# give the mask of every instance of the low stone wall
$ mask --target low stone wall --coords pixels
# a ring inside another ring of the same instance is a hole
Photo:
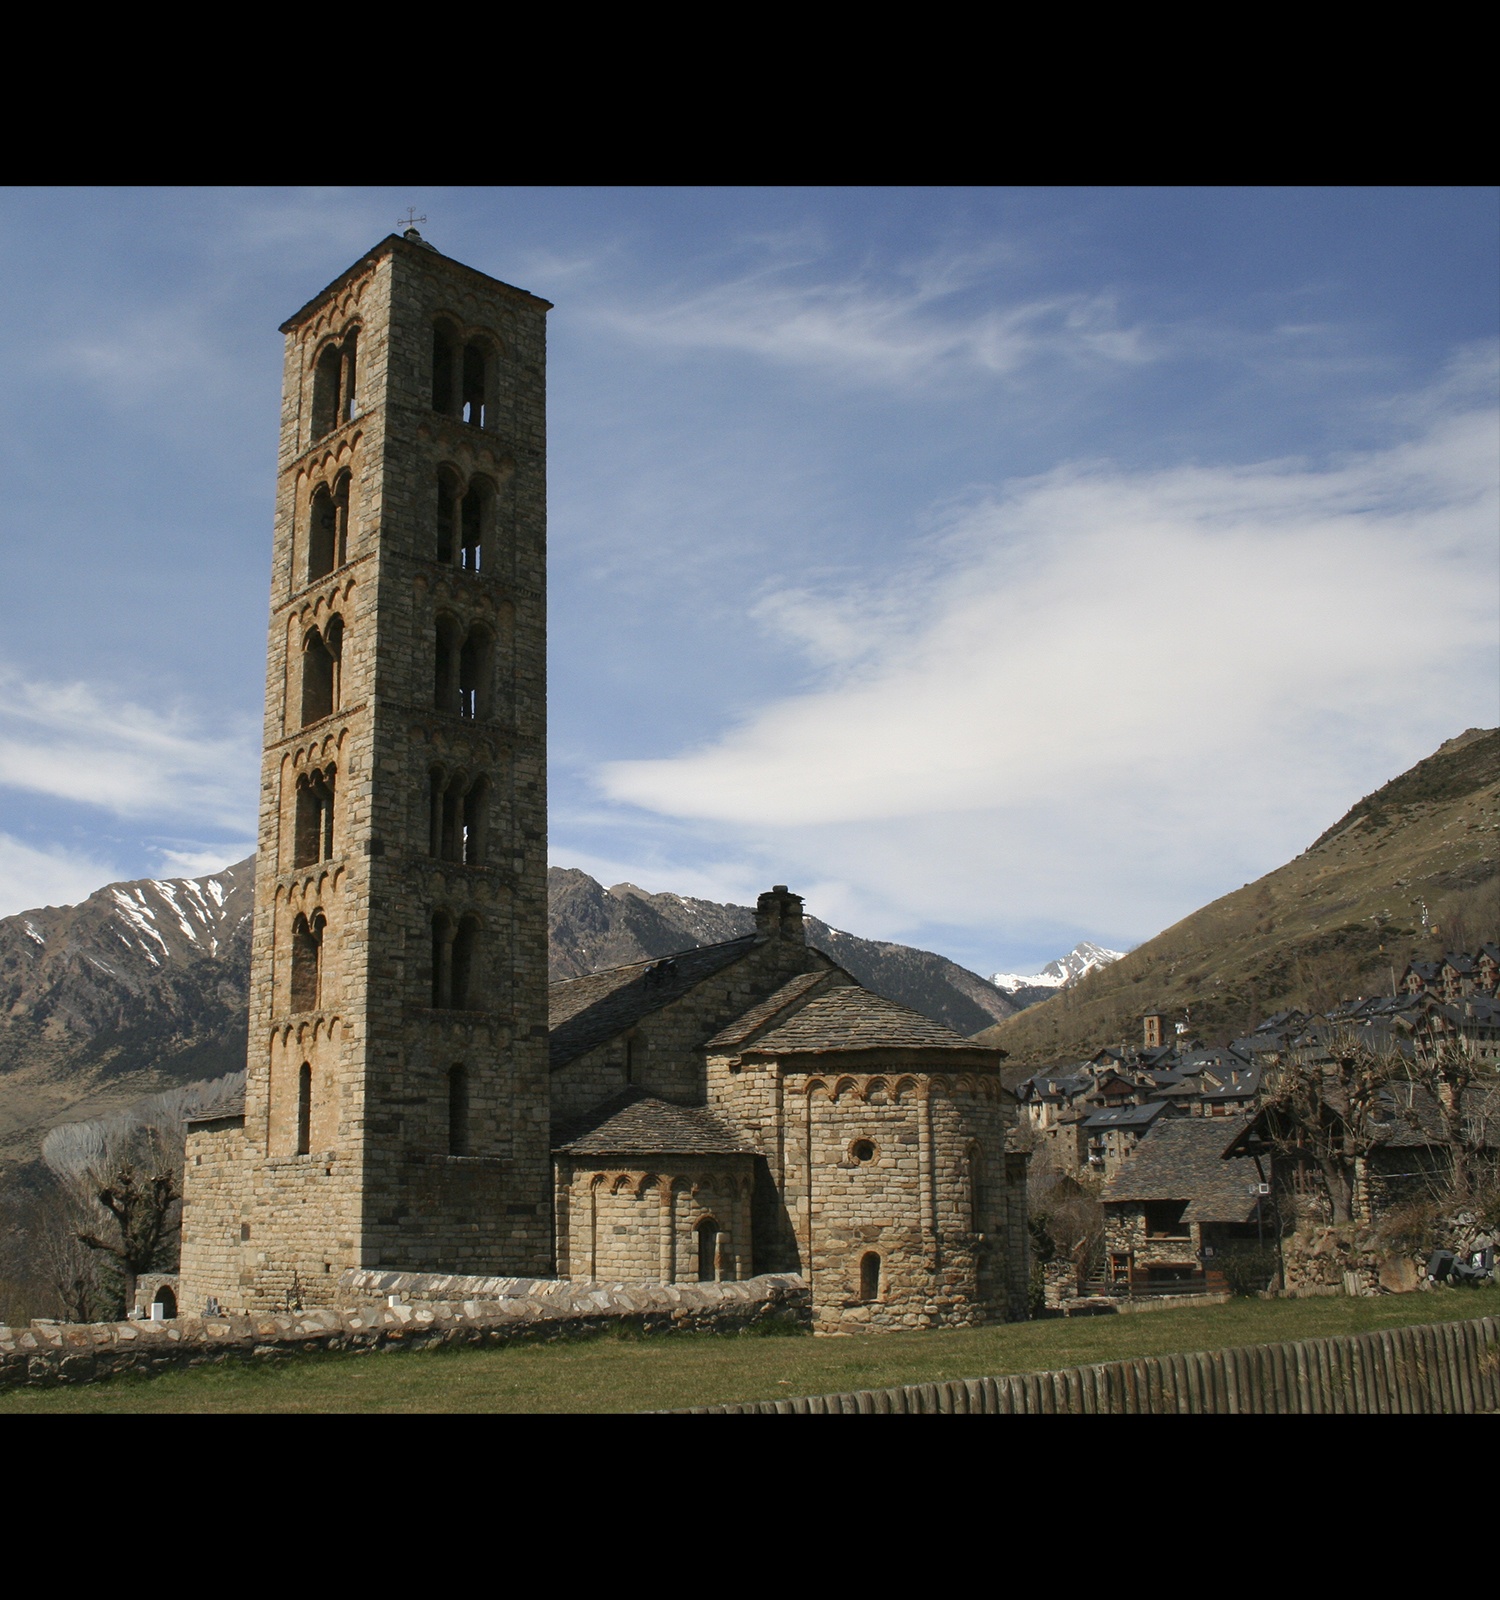
[[[678,1414],[1471,1414],[1500,1411],[1500,1318],[1486,1318],[1319,1339],[1149,1358],[997,1378],[982,1378],[822,1396],[696,1408]]]
[[[794,1275],[767,1276],[731,1283],[635,1284],[446,1277],[372,1272],[345,1275],[361,1281],[355,1291],[376,1303],[302,1312],[242,1314],[154,1323],[141,1321],[91,1324],[34,1323],[27,1329],[0,1328],[0,1388],[91,1381],[128,1372],[151,1373],[227,1360],[270,1359],[308,1350],[365,1350],[501,1344],[521,1340],[554,1339],[623,1325],[651,1332],[692,1331],[729,1332],[773,1319],[809,1323],[810,1303],[804,1280]],[[455,1291],[451,1299],[435,1298],[439,1284]],[[386,1305],[385,1297],[400,1293],[408,1303]]]

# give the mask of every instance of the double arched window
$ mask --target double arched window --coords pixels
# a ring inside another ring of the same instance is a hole
[[[452,416],[477,427],[494,428],[497,363],[494,340],[482,335],[464,335],[451,321],[439,320],[434,326],[432,365],[432,408],[442,414]]]
[[[435,708],[470,721],[483,720],[489,716],[493,670],[494,636],[483,623],[465,624],[448,613],[437,618],[435,646]]]
[[[470,913],[457,917],[440,909],[432,918],[432,1004],[435,1009],[485,1010],[482,929],[478,917]]]
[[[348,541],[351,474],[345,472],[340,474],[331,488],[324,483],[314,490],[310,500],[305,581],[311,583],[344,565],[348,558]]]
[[[473,573],[481,572],[485,545],[494,528],[496,497],[494,485],[484,478],[476,478],[466,485],[451,468],[443,468],[438,475],[435,552],[437,560]]]
[[[482,775],[476,777],[435,768],[429,774],[429,854],[435,858],[477,867],[485,863],[490,790],[489,780]]]
[[[302,675],[301,720],[304,727],[332,714],[341,705],[341,680],[342,648],[344,628],[342,618],[335,614],[320,627],[313,627],[304,635],[302,649]]]
[[[307,867],[334,856],[334,808],[336,767],[301,773],[297,779],[294,827],[294,867]]]
[[[290,1010],[294,1013],[304,1013],[319,1010],[321,1003],[321,959],[326,920],[319,910],[309,915],[299,913],[293,922],[290,985]]]
[[[353,416],[356,375],[358,328],[350,328],[341,340],[328,342],[319,352],[314,365],[311,437],[315,440],[333,431]]]

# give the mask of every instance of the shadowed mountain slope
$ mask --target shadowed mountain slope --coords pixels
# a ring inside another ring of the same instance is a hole
[[[1285,1006],[1319,1009],[1348,996],[1387,993],[1408,962],[1500,938],[1500,730],[1471,729],[1355,805],[1295,860],[1194,913],[1114,963],[980,1036],[1011,1053],[1013,1071],[1088,1055],[1101,1046],[1140,1041],[1140,1016],[1157,1009],[1174,1018],[1189,1017],[1194,1034],[1219,1043]]]

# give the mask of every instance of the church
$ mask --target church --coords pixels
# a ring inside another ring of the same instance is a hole
[[[791,1271],[806,1281],[819,1331],[959,1325],[1026,1315],[1025,1156],[1006,1150],[1017,1102],[1000,1081],[1000,1054],[867,989],[806,941],[801,898],[780,885],[760,896],[751,935],[549,985],[547,978],[545,301],[452,260],[411,230],[388,236],[284,323],[285,349],[273,549],[246,1088],[242,1109],[191,1124],[187,1136],[179,1303],[185,1312],[339,1304],[343,1274],[362,1269],[623,1282],[725,1281]]]

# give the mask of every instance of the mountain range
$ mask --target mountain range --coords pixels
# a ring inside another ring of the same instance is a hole
[[[1082,941],[1067,955],[1047,963],[1039,973],[1027,976],[1002,973],[994,974],[989,981],[1023,1008],[1050,997],[1054,992],[1077,982],[1089,973],[1120,959],[1125,952],[1114,951],[1087,941]]]
[[[1193,1034],[1217,1044],[1287,1006],[1316,1010],[1346,998],[1390,993],[1408,962],[1500,940],[1500,730],[1470,729],[1355,805],[1293,860],[1192,914],[1117,960],[978,1035],[1009,1052],[1016,1071],[1087,1056],[1102,1046],[1140,1040],[1142,1014],[1155,1009],[1189,1022]]]

